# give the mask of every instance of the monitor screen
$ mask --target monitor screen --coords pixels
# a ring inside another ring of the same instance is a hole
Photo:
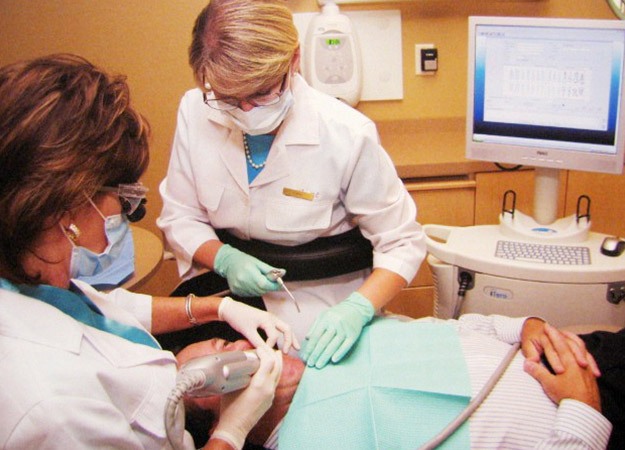
[[[466,158],[520,165],[610,173],[621,173],[623,169],[625,122],[623,115],[623,95],[625,44],[625,21],[611,20],[498,17],[469,17],[469,47],[467,133]]]

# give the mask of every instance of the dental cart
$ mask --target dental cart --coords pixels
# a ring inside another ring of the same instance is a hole
[[[464,313],[497,314],[509,316],[538,316],[559,327],[575,325],[601,324],[625,327],[625,252],[618,256],[607,256],[601,253],[600,247],[606,235],[588,231],[574,242],[562,242],[537,239],[516,234],[500,224],[468,227],[452,227],[440,225],[424,225],[429,254],[427,259],[434,277],[434,316],[442,318],[450,318]],[[504,254],[502,248],[508,246],[510,242],[527,246],[550,247],[582,250],[577,260],[565,262],[538,261],[532,257],[519,257],[512,259]]]

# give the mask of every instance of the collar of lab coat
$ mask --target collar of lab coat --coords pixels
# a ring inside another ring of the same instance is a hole
[[[290,111],[285,118],[278,134],[277,138],[279,137],[283,140],[285,145],[317,145],[319,142],[319,119],[314,96],[314,91],[300,74],[294,74],[291,86],[294,98],[294,103]],[[206,106],[205,110],[207,119],[220,125],[230,129],[235,136],[241,133],[228,114]],[[199,95],[201,96],[201,91],[197,89]]]
[[[162,359],[176,361],[172,354],[143,345],[133,343],[117,336],[101,333],[106,333],[83,324],[79,322],[57,309],[39,300],[28,297],[16,292],[0,289],[0,335],[18,339],[80,355],[83,338],[87,340],[101,354],[112,364],[117,367],[130,367],[148,362]]]
[[[301,75],[295,74],[292,81],[292,88],[294,99],[294,104],[284,120],[272,146],[272,150],[268,157],[268,164],[252,183],[252,186],[258,186],[269,183],[289,175],[291,171],[287,154],[287,148],[291,146],[319,144],[319,119],[314,92]],[[220,156],[233,177],[244,192],[249,192],[249,186],[247,177],[246,166],[241,163],[243,144],[241,131],[234,124],[227,114],[210,108],[206,108],[207,119],[230,129],[225,145],[219,148]]]
[[[301,75],[297,74],[293,77],[292,87],[294,98],[294,103],[291,111],[285,119],[278,135],[284,143],[284,145],[319,145],[319,118],[315,91],[309,86]]]

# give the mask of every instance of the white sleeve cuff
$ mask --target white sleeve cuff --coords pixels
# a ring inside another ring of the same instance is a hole
[[[590,448],[606,448],[612,429],[612,425],[603,415],[593,408],[586,404],[576,400],[569,399],[565,399],[560,402],[557,414],[555,428],[556,433],[570,436],[585,444]]]

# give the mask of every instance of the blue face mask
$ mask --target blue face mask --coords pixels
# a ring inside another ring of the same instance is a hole
[[[132,234],[127,220],[121,215],[116,215],[105,217],[92,202],[93,206],[104,219],[104,228],[108,243],[104,251],[98,254],[84,247],[78,246],[68,237],[73,247],[70,266],[70,278],[83,281],[93,286],[106,287],[114,287],[129,278],[134,272],[134,244]]]

